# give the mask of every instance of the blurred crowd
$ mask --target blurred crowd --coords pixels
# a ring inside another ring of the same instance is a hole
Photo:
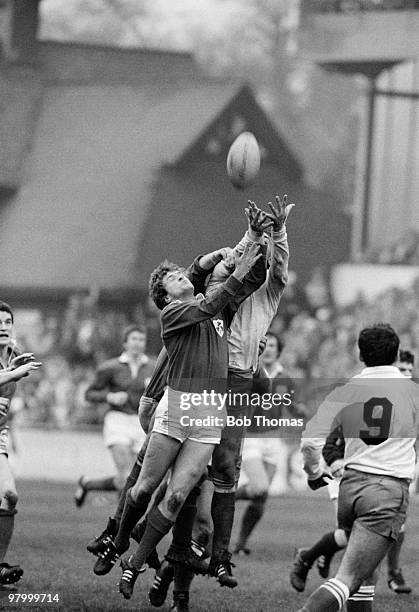
[[[24,425],[39,425],[61,429],[101,424],[106,406],[100,407],[90,405],[84,398],[85,392],[94,375],[95,367],[106,359],[117,356],[122,353],[122,334],[125,327],[133,323],[143,325],[148,329],[149,351],[150,356],[158,355],[161,345],[157,309],[149,302],[124,311],[116,307],[100,307],[97,294],[93,293],[77,293],[71,296],[63,313],[49,313],[45,315],[39,310],[27,325],[22,324],[23,315],[16,315],[17,345],[21,350],[33,352],[43,364],[41,368],[19,383],[17,394],[13,401],[12,414],[15,420]]]
[[[44,363],[43,367],[19,384],[19,392],[14,402],[13,411],[19,423],[26,425],[38,425],[54,428],[82,428],[101,425],[105,408],[89,405],[83,397],[97,365],[107,358],[119,355],[121,351],[121,332],[126,325],[133,322],[145,325],[148,331],[148,355],[155,358],[161,348],[159,314],[156,308],[150,302],[134,307],[130,312],[123,312],[117,308],[101,308],[93,295],[76,294],[71,297],[63,314],[43,316],[41,312],[38,319],[29,326],[18,340],[24,350],[31,350]],[[286,345],[280,359],[285,371],[296,381],[302,381],[307,390],[313,381],[347,378],[361,370],[356,343],[359,330],[369,323],[384,321],[392,324],[400,336],[402,348],[408,349],[417,355],[419,344],[419,279],[408,289],[391,288],[370,302],[357,296],[349,307],[339,308],[334,305],[330,294],[327,274],[320,268],[315,268],[307,285],[301,287],[294,273],[290,273],[289,283],[283,296],[278,313],[271,328],[280,335]],[[15,327],[20,328],[18,316]]]

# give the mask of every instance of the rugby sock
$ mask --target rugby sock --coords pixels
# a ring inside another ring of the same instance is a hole
[[[11,510],[0,509],[0,563],[4,561],[11,539],[13,533],[14,525],[14,519],[17,512],[15,509]]]
[[[151,495],[147,493],[142,493],[139,497],[137,501],[133,501],[131,494],[132,489],[128,489],[126,496],[124,507],[119,527],[118,533],[114,541],[115,546],[119,554],[126,551],[129,547],[129,541],[131,532],[137,523],[146,512],[151,499]]]
[[[330,558],[338,551],[343,548],[337,544],[335,537],[334,532],[329,532],[323,536],[320,540],[309,549],[301,552],[301,557],[303,561],[307,563],[311,566],[318,557],[324,555]]]
[[[400,554],[401,548],[404,541],[404,532],[400,532],[397,540],[392,542],[389,548],[387,555],[387,560],[388,572],[390,575],[392,571],[398,571],[400,566],[399,567]]]
[[[181,609],[190,609],[188,608],[189,598],[189,591],[182,591],[174,590],[173,593],[173,604],[171,608],[171,610],[176,609],[176,610]]]
[[[121,519],[124,507],[127,491],[135,485],[138,479],[139,475],[141,471],[141,466],[136,462],[127,478],[124,486],[120,493],[118,501],[118,505],[114,516],[115,520],[119,523]]]
[[[135,540],[139,545],[145,532],[146,527],[147,523],[147,515],[143,520],[137,523],[137,524],[131,532],[131,538]],[[156,549],[154,549],[147,558],[146,562],[149,566],[151,568],[158,570],[161,564],[158,554]]]
[[[235,492],[222,493],[214,492],[212,502],[211,511],[214,525],[214,529],[212,553],[212,558],[218,558],[223,555],[223,551],[228,551],[234,518],[235,506]]]
[[[82,482],[83,487],[87,491],[94,491],[92,490],[101,491],[114,491],[118,490],[115,484],[115,477],[113,476],[111,477],[102,478],[94,479],[88,479],[84,478]]]
[[[330,579],[314,591],[304,605],[302,611],[307,612],[338,612],[343,607],[349,596],[349,590],[346,584],[335,578]]]
[[[201,489],[194,487],[189,494],[176,519],[173,529],[173,537],[169,552],[177,552],[188,548],[190,544],[191,540],[194,521],[197,510],[196,501]]]
[[[144,534],[146,528],[147,518],[146,516],[145,518],[137,523],[131,532],[130,537],[135,540],[138,544],[140,543]]]
[[[136,551],[130,560],[130,565],[138,571],[140,571],[146,560],[149,555],[161,540],[170,530],[173,526],[173,521],[165,517],[158,508],[153,508],[148,515],[146,528],[142,539]]]
[[[186,567],[179,564],[175,564],[174,567],[174,594],[177,592],[185,592],[189,593],[190,587],[194,577],[194,573]]]
[[[267,495],[263,495],[261,496],[255,497],[247,507],[243,516],[241,526],[237,547],[244,547],[254,528],[263,516],[264,512]]]
[[[347,612],[372,612],[373,608],[373,603],[375,591],[375,587],[376,586],[372,585],[361,586],[360,589],[347,600]]]

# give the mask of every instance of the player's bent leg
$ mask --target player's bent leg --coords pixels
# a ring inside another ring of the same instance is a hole
[[[262,517],[264,513],[270,483],[271,483],[276,470],[276,465],[264,462],[261,456],[247,457],[243,461],[243,468],[249,481],[245,484],[247,496],[250,501],[246,509],[242,519],[238,541],[235,548],[235,553],[248,555],[250,551],[247,547],[247,542],[255,527]]]
[[[207,566],[202,570],[202,562],[200,558],[195,560],[193,551],[191,547],[192,532],[197,509],[197,500],[200,494],[199,482],[191,491],[185,501],[176,519],[173,529],[173,536],[171,544],[166,555],[166,559],[175,564],[180,564],[184,565],[196,573],[207,573]],[[199,562],[197,565],[195,561]]]
[[[153,432],[150,439],[139,477],[135,485],[127,492],[126,499],[118,533],[115,539],[115,546],[118,551],[123,552],[129,548],[129,538],[132,530],[145,513],[151,500],[152,495],[164,478],[169,468],[175,460],[181,446],[180,442],[174,438],[159,433]]]
[[[192,533],[192,545],[199,557],[205,557],[208,553],[213,533],[213,524],[211,512],[211,505],[214,492],[214,486],[212,482],[209,478],[205,478],[201,484],[200,489],[200,494],[197,500],[197,511]]]
[[[326,582],[313,592],[302,609],[307,612],[321,612],[326,609],[332,612],[336,612],[342,608],[351,595],[357,592],[364,580],[373,575],[374,571],[386,554],[390,544],[389,538],[366,528],[356,520],[354,524],[347,546],[336,576]],[[368,554],[364,554],[367,549]]]
[[[18,500],[14,478],[8,460],[7,455],[2,453],[0,456],[0,494],[1,498],[0,511],[0,562],[4,565],[3,569],[7,570],[7,564],[3,564],[13,533],[15,516],[17,512],[16,508]],[[9,583],[7,577],[8,571],[2,571],[3,578],[6,582],[3,583]],[[0,583],[3,581],[0,575]],[[24,573],[20,569],[21,575]]]
[[[211,511],[214,527],[212,553],[209,569],[211,575],[215,576],[221,585],[233,588],[237,585],[237,581],[232,575],[231,555],[229,548],[235,512],[235,494],[237,478],[237,463],[241,453],[242,437],[242,432],[232,432],[226,427],[223,432],[220,445],[214,451],[211,468],[211,476],[215,489],[212,501]]]
[[[153,432],[150,438],[143,464],[138,480],[134,486],[127,491],[124,507],[119,526],[114,542],[110,544],[95,564],[94,571],[96,575],[104,575],[110,571],[121,554],[129,549],[130,534],[137,523],[146,512],[154,492],[165,476],[168,469],[174,460],[179,450],[180,442],[173,438],[159,433]]]
[[[388,580],[388,585],[391,590],[397,594],[408,594],[412,591],[411,587],[406,584],[400,565],[400,554],[405,535],[404,531],[405,527],[404,523],[398,537],[390,546],[387,556]]]
[[[124,485],[132,467],[133,458],[130,446],[123,444],[116,444],[109,447],[115,467],[116,467],[117,473],[114,479],[115,486],[120,492],[124,487]]]
[[[294,589],[300,592],[304,591],[308,574],[314,562],[318,559],[322,558],[329,560],[329,564],[336,552],[346,547],[347,543],[347,537],[344,530],[337,529],[333,532],[328,532],[310,548],[301,548],[297,550],[294,558],[293,565],[290,575],[290,582]],[[323,566],[319,572],[322,577],[327,578],[326,571],[329,572],[328,568]]]
[[[146,530],[137,551],[128,561],[124,561],[123,574],[120,583],[120,590],[126,599],[133,591],[135,581],[147,557],[160,541],[171,529],[181,508],[190,492],[204,472],[212,453],[214,445],[187,440],[182,445],[172,469],[172,475],[164,498],[157,508],[153,508],[148,515]],[[127,578],[127,569],[133,569],[133,574]]]
[[[110,542],[116,536],[124,507],[127,491],[132,488],[137,481],[142,468],[142,465],[151,434],[151,431],[147,436],[132,465],[131,471],[126,479],[124,486],[119,495],[117,508],[113,517],[109,517],[107,525],[102,533],[88,544],[87,550],[93,554],[97,555],[104,552]]]

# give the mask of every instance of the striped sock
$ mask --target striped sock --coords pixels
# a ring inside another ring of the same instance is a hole
[[[349,596],[349,590],[346,584],[335,578],[332,578],[327,581],[312,593],[302,609],[307,612],[337,612],[342,609]]]
[[[347,612],[372,612],[372,609],[375,592],[375,585],[364,585],[366,586],[361,586],[359,590],[350,597],[347,602]]]

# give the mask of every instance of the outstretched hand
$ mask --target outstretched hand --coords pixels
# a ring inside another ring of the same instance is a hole
[[[33,371],[38,369],[43,363],[30,360],[17,367],[13,371],[13,375],[14,373],[15,380],[18,380],[29,375]]]
[[[294,203],[288,204],[287,201],[287,195],[285,194],[282,199],[279,195],[275,195],[275,203],[267,202],[272,212],[273,213],[266,213],[266,217],[272,220],[272,225],[273,231],[277,231],[281,230],[285,223],[290,212],[295,205]]]
[[[261,210],[252,200],[248,200],[248,208],[245,209],[246,216],[248,220],[248,225],[249,233],[252,238],[256,238],[262,236],[264,231],[273,225],[273,220],[270,215]]]
[[[259,244],[253,242],[246,245],[244,252],[238,260],[236,264],[235,270],[233,274],[237,279],[241,281],[251,269],[259,258],[262,257]]]
[[[23,353],[12,359],[10,363],[10,366],[12,369],[17,368],[22,365],[30,362],[35,360],[33,353],[27,352],[28,353]]]

